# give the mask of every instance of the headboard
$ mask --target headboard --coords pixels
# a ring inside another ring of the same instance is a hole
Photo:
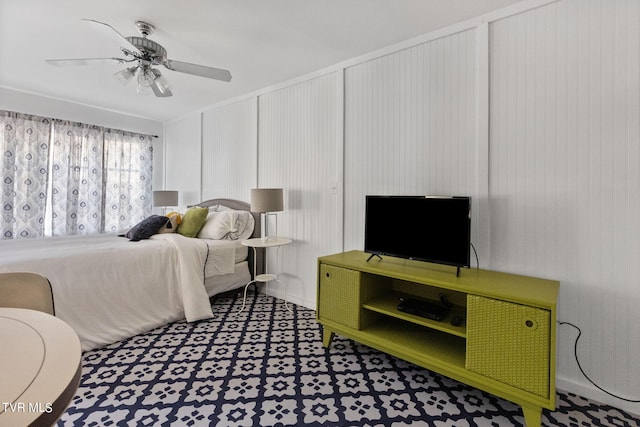
[[[239,200],[224,198],[219,198],[217,199],[212,199],[203,201],[195,205],[199,207],[208,207],[220,205],[236,210],[240,210],[249,211],[254,218],[255,226],[251,238],[261,237],[261,220],[260,213],[251,212],[250,208],[250,204]],[[265,252],[264,248],[257,248],[256,270],[257,274],[261,274],[264,272],[265,258]],[[253,278],[254,273],[253,268],[253,259],[254,253],[253,249],[249,249],[249,254],[248,258],[249,264],[249,269]]]

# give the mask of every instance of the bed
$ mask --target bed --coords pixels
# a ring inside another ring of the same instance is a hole
[[[0,241],[0,272],[28,271],[38,273],[48,278],[52,285],[56,316],[68,323],[79,335],[83,351],[97,348],[181,319],[192,322],[208,318],[213,315],[209,298],[218,294],[241,287],[251,280],[253,269],[253,254],[237,240],[219,240],[185,237],[176,233],[155,234],[148,239],[135,242],[113,234]],[[214,210],[218,208],[249,212],[248,203],[230,199],[211,199],[196,205]],[[258,214],[250,213],[255,223],[250,237],[260,236],[260,223]],[[260,253],[256,261],[258,272],[262,270],[263,260]]]

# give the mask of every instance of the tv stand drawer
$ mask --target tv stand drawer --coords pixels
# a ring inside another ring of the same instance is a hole
[[[468,312],[466,368],[470,370],[545,398],[549,398],[550,344],[550,311],[474,295],[468,295]]]
[[[322,264],[319,269],[319,302],[317,315],[319,319],[324,319],[333,321],[345,326],[355,329],[360,329],[360,284],[361,272],[331,265]]]

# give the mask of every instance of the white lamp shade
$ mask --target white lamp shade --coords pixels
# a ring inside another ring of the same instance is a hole
[[[178,191],[159,190],[161,191],[153,191],[153,206],[178,206]]]
[[[260,189],[251,189],[251,211],[263,213],[266,212],[276,212],[283,211],[284,206],[283,201],[283,188],[260,188]]]

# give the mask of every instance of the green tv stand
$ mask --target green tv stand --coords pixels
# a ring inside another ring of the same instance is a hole
[[[542,408],[555,409],[556,308],[559,282],[555,281],[478,269],[463,269],[458,277],[452,267],[390,257],[367,259],[369,255],[361,251],[351,251],[318,258],[317,321],[323,325],[323,345],[330,348],[334,332],[338,334],[521,405],[527,427],[541,426]],[[450,313],[444,320],[437,321],[398,311],[397,307],[401,297],[437,300],[444,294],[452,307]],[[454,326],[451,321],[454,315],[461,317],[463,322]]]

